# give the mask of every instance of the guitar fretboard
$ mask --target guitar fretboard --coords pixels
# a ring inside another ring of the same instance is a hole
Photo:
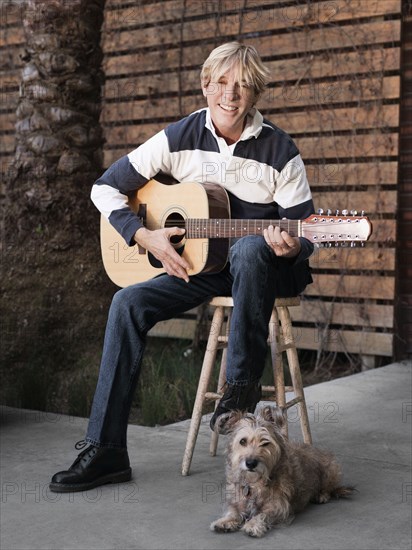
[[[263,234],[263,230],[271,225],[280,227],[281,230],[285,230],[292,236],[296,237],[301,236],[301,220],[268,220],[222,219],[201,219],[191,218],[185,220],[186,238],[220,238],[241,237],[249,235],[259,235]]]

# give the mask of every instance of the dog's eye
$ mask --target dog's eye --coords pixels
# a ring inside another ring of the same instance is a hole
[[[239,442],[239,443],[241,446],[245,446],[247,445],[247,441],[246,438],[242,438]]]
[[[270,441],[262,441],[260,444],[260,446],[268,446],[270,443]]]

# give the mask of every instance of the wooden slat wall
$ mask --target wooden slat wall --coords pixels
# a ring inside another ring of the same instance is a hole
[[[199,67],[214,46],[237,38],[256,46],[272,72],[272,82],[259,103],[263,114],[293,136],[305,161],[316,207],[365,210],[374,223],[374,234],[365,249],[330,248],[318,250],[311,259],[315,282],[306,290],[301,307],[292,311],[299,348],[322,349],[364,355],[391,356],[393,351],[395,279],[395,253],[399,139],[401,0],[336,0],[332,1],[280,0],[231,1],[227,0],[146,0],[136,1],[107,0],[103,41],[106,79],[102,117],[106,140],[104,162],[106,167],[171,122],[205,105],[199,89]],[[0,109],[2,170],[6,170],[14,148],[14,111],[17,104],[20,60],[23,43],[20,7],[12,1],[1,6],[0,45],[4,59],[0,72],[1,105]],[[158,325],[153,334],[192,337],[196,318],[193,312],[185,318]]]

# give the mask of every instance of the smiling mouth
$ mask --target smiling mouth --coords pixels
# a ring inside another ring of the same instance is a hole
[[[224,105],[225,104],[220,104],[220,107],[224,110],[228,112],[232,112],[238,110],[238,107],[234,106]]]

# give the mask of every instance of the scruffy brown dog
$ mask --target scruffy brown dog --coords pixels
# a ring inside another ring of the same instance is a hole
[[[285,419],[281,410],[273,407],[265,407],[257,416],[236,412],[220,416],[216,427],[220,433],[231,434],[227,449],[226,470],[226,489],[227,509],[225,515],[210,525],[211,529],[217,532],[228,532],[242,530],[250,536],[261,538],[273,525],[292,522],[295,513],[301,511],[309,502],[324,503],[333,498],[350,496],[355,489],[341,485],[341,471],[333,455],[306,444],[301,444],[288,441],[280,432]]]

